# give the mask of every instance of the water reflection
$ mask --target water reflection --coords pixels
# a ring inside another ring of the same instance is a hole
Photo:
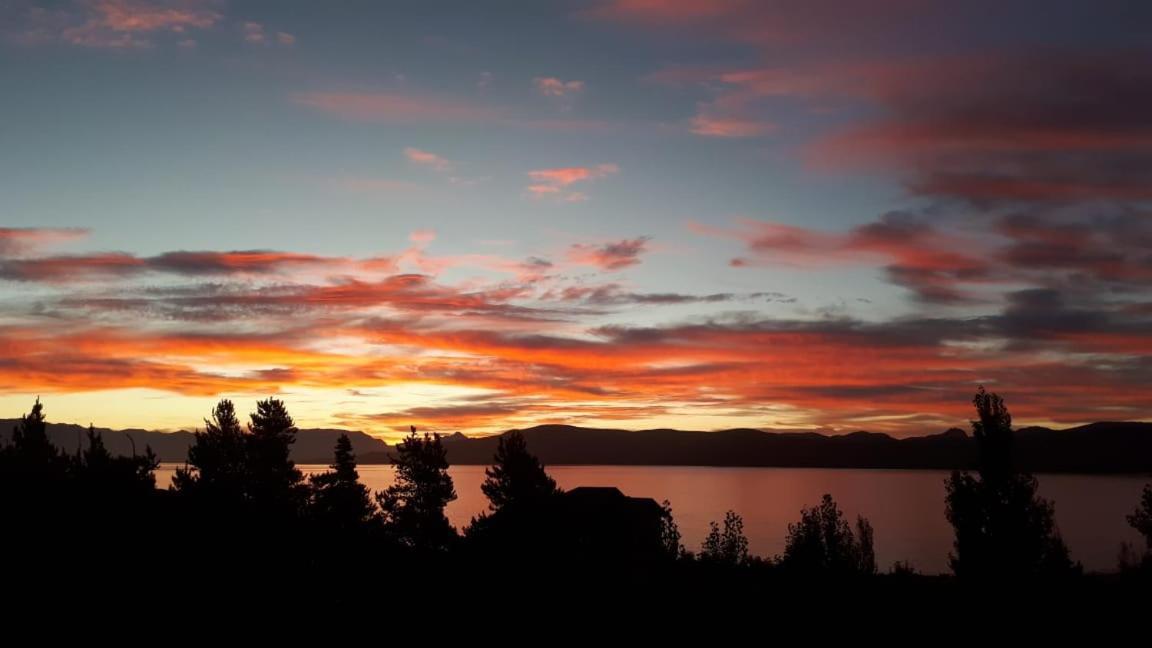
[[[670,500],[686,545],[694,551],[707,533],[709,521],[720,520],[729,508],[743,515],[752,553],[768,557],[782,552],[788,524],[798,519],[800,508],[816,504],[823,493],[831,493],[850,519],[861,513],[870,519],[874,528],[877,560],[882,571],[897,560],[908,561],[924,573],[947,572],[947,556],[952,544],[952,531],[944,517],[944,471],[929,471],[617,466],[557,466],[547,468],[561,487],[614,485],[629,495]],[[1124,540],[1138,545],[1142,539],[1126,524],[1125,515],[1133,511],[1146,478],[1133,476],[1040,475],[1040,495],[1055,501],[1057,521],[1074,559],[1082,562],[1087,570],[1107,571],[1115,568],[1119,544]],[[450,521],[459,529],[488,506],[479,486],[484,478],[484,466],[452,466],[451,471],[459,498],[446,509]],[[361,480],[374,491],[385,489],[392,482],[392,468],[384,465],[360,465]],[[164,465],[157,473],[158,485],[167,485],[177,465]],[[306,472],[323,471],[326,466],[301,466]]]

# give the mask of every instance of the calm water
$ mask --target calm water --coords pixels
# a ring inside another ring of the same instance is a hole
[[[885,569],[896,560],[908,561],[922,572],[945,572],[953,535],[943,510],[945,472],[935,471],[609,466],[555,466],[547,469],[561,487],[616,486],[629,495],[669,500],[687,546],[695,550],[707,532],[709,520],[720,520],[729,508],[743,516],[752,552],[765,557],[781,553],[788,524],[798,519],[800,508],[815,505],[825,491],[832,494],[840,506],[854,520],[858,513],[869,518],[874,528],[878,563]],[[1042,495],[1055,502],[1058,525],[1075,558],[1089,570],[1114,570],[1120,542],[1127,541],[1139,546],[1140,538],[1127,524],[1124,517],[1136,507],[1146,478],[1136,476],[1039,475]],[[450,521],[460,529],[488,506],[479,488],[484,478],[484,466],[455,466],[450,469],[459,498],[446,509]],[[360,466],[361,480],[374,491],[386,488],[393,479],[390,465]],[[165,465],[156,473],[159,485],[167,485],[176,466]],[[306,471],[324,470],[325,466],[301,466]]]

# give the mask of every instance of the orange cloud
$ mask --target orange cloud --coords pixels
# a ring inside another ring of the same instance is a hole
[[[1011,395],[1019,419],[1076,422],[1113,417],[1149,417],[1145,388],[1152,376],[1147,352],[1152,313],[1139,299],[1089,298],[1056,288],[1014,289],[984,315],[909,317],[867,322],[849,318],[771,318],[746,312],[754,299],[786,299],[780,295],[639,293],[619,285],[567,280],[545,259],[514,261],[492,255],[426,256],[432,233],[416,231],[409,251],[362,260],[284,252],[174,252],[145,257],[118,255],[80,257],[96,267],[169,267],[168,282],[53,284],[29,301],[11,300],[0,321],[0,389],[49,393],[141,387],[197,396],[297,388],[348,390],[426,386],[466,394],[378,410],[343,411],[335,418],[345,424],[390,427],[407,423],[484,432],[542,422],[650,421],[702,415],[743,425],[865,428],[904,434],[937,430],[967,417],[966,394],[980,381]],[[712,233],[746,237],[750,251],[770,257],[782,250],[807,250],[813,257],[848,257],[838,262],[879,262],[936,276],[959,272],[972,249],[924,220],[896,215],[841,233],[753,222]],[[1140,283],[1117,269],[1117,259],[1090,253],[1112,239],[1144,240],[1142,220],[1102,221],[1089,227],[1019,214],[996,224],[1004,249],[981,257],[998,273],[1016,269],[1013,284],[1028,278],[1027,269],[1066,260],[1074,274]],[[647,238],[568,247],[565,261],[608,271],[634,266],[647,248]],[[447,285],[434,276],[396,270],[417,261],[445,268],[476,264],[514,277]],[[697,304],[694,319],[642,326],[606,324],[631,308],[651,310],[663,304]],[[736,300],[743,300],[741,315],[724,315]],[[307,268],[319,270],[311,284],[299,279]],[[52,265],[73,257],[32,257]],[[111,276],[140,270],[107,269]]]

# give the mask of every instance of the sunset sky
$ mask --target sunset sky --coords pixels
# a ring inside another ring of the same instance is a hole
[[[302,426],[347,427],[391,437],[411,424],[429,431],[483,433],[542,423],[695,429],[750,427],[925,434],[965,425],[978,383],[1005,396],[1018,423],[1065,426],[1098,420],[1152,420],[1152,5],[1134,1],[599,0],[584,2],[337,2],[177,0],[0,1],[0,418],[19,416],[41,395],[51,419],[110,427],[193,428],[222,396],[248,411],[255,399],[279,394]]]

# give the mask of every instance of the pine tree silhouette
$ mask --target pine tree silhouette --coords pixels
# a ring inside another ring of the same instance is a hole
[[[555,482],[546,472],[540,461],[528,451],[526,441],[522,433],[516,429],[500,437],[492,466],[485,470],[486,478],[480,488],[489,501],[491,511],[498,511],[509,506],[519,506],[524,507],[537,505],[561,493]]]
[[[376,521],[377,511],[367,487],[360,483],[356,462],[350,439],[345,433],[338,437],[334,452],[334,460],[328,471],[311,476],[309,480],[312,492],[309,507],[313,518],[325,529],[340,532],[364,528]]]
[[[22,416],[21,421],[15,427],[12,434],[12,451],[30,470],[37,466],[47,469],[57,463],[62,458],[59,450],[49,439],[47,433],[47,426],[43,406],[39,398],[37,398],[30,413]]]
[[[417,435],[415,427],[411,427],[410,434],[396,446],[396,455],[392,459],[395,471],[395,483],[376,497],[383,515],[386,530],[395,540],[408,547],[434,551],[446,550],[456,542],[457,535],[445,516],[444,510],[447,504],[456,499],[452,478],[447,472],[448,466],[445,449],[438,435]]]
[[[239,503],[246,498],[247,482],[247,451],[244,431],[236,415],[233,403],[227,399],[222,399],[213,410],[211,418],[205,420],[205,430],[195,432],[194,441],[188,451],[186,466],[177,470],[173,478],[172,488],[177,492],[202,495]]]
[[[290,457],[291,445],[295,442],[297,429],[282,400],[273,398],[257,401],[257,410],[250,415],[249,432],[246,438],[248,483],[249,495],[252,500],[261,505],[285,514],[298,513],[307,496],[302,474]]]

